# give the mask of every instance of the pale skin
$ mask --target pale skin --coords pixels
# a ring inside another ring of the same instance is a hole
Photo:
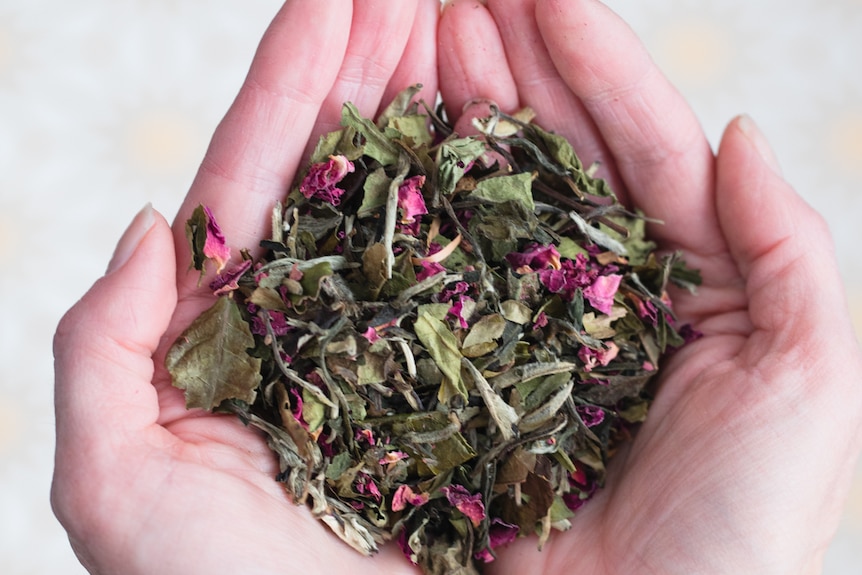
[[[261,437],[230,417],[185,411],[182,394],[171,386],[162,362],[168,345],[210,301],[189,268],[183,221],[199,202],[212,207],[233,247],[255,246],[274,202],[282,196],[307,151],[306,142],[337,125],[340,103],[349,99],[370,116],[401,87],[422,81],[428,101],[439,88],[454,119],[473,98],[492,100],[507,112],[528,105],[539,111],[538,122],[572,139],[587,163],[596,159],[621,196],[666,223],[649,230],[665,249],[681,249],[705,279],[697,297],[674,293],[677,313],[705,334],[663,365],[659,391],[649,417],[636,436],[613,460],[607,486],[574,517],[571,531],[555,534],[540,553],[531,537],[502,548],[487,573],[525,573],[817,573],[836,527],[862,441],[862,360],[850,322],[825,222],[785,182],[767,142],[749,117],[734,118],[714,154],[690,108],[657,69],[630,29],[600,3],[590,0],[457,0],[437,19],[438,0],[288,0],[267,32],[241,91],[218,130],[172,229],[155,210],[142,210],[121,239],[107,273],[64,317],[55,337],[57,448],[52,504],[81,561],[92,573],[417,573],[396,547],[387,544],[375,558],[362,558],[289,500],[274,479],[277,464]],[[475,109],[468,109],[458,127],[466,128]]]

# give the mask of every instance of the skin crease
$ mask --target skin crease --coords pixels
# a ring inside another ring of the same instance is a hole
[[[437,0],[400,0],[396,10],[383,1],[289,0],[267,31],[242,89],[218,129],[173,228],[153,209],[142,210],[121,240],[108,272],[62,319],[55,336],[57,447],[52,504],[82,562],[94,573],[417,573],[392,544],[374,558],[362,558],[334,537],[302,507],[291,505],[275,480],[276,463],[261,438],[230,417],[185,411],[182,394],[170,386],[162,365],[169,344],[211,300],[196,288],[197,274],[189,274],[183,224],[198,203],[211,206],[232,246],[253,246],[306,153],[306,141],[338,123],[338,104],[350,97],[370,116],[400,88],[421,80],[427,101],[440,89],[454,120],[472,98],[491,99],[507,112],[529,104],[541,112],[541,124],[571,138],[587,161],[602,160],[603,172],[625,199],[667,224],[649,229],[665,249],[683,249],[690,265],[701,269],[705,283],[696,297],[673,293],[680,320],[693,323],[705,336],[676,354],[662,368],[660,389],[646,423],[612,461],[607,486],[575,516],[571,531],[554,534],[540,553],[533,538],[520,539],[500,550],[488,573],[758,573],[817,573],[837,525],[862,438],[862,359],[849,320],[826,224],[784,181],[766,141],[748,117],[733,119],[714,155],[693,113],[655,66],[629,28],[600,3],[590,0],[458,0],[448,5],[437,23]],[[470,108],[457,124],[469,126]]]

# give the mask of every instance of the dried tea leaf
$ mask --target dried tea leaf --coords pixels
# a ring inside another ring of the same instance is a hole
[[[405,555],[427,574],[474,574],[496,557],[496,547],[535,533],[540,549],[555,529],[567,529],[577,518],[577,510],[604,484],[607,461],[646,416],[652,399],[650,381],[659,371],[665,353],[697,335],[675,317],[668,289],[671,283],[693,290],[700,277],[677,254],[657,255],[645,223],[661,224],[622,206],[592,166],[584,168],[568,141],[533,124],[536,112],[526,109],[509,116],[496,110],[475,123],[483,136],[460,138],[445,118],[416,98],[418,85],[401,92],[375,121],[362,117],[351,103],[342,108],[342,128],[320,138],[308,169],[301,172],[271,219],[273,229],[257,260],[244,250],[244,264],[219,275],[209,288],[224,296],[181,337],[167,357],[175,385],[184,389],[191,405],[230,411],[265,433],[281,467],[277,478],[288,494],[363,555],[373,553],[383,541],[397,536]],[[220,267],[231,254],[210,212],[202,207],[187,222],[194,267],[211,258]]]
[[[415,333],[439,368],[444,376],[438,396],[439,400],[447,405],[453,396],[459,395],[466,401],[468,394],[467,390],[461,378],[461,362],[462,356],[458,340],[444,322],[433,315],[433,309],[423,306],[418,309],[418,316],[414,324]]]
[[[185,391],[186,407],[212,410],[226,400],[236,400],[253,403],[262,378],[260,372],[261,360],[250,356],[247,351],[255,346],[254,339],[235,302],[227,297],[220,297],[210,309],[202,313],[178,339],[166,356],[166,366],[172,378],[173,385]]]
[[[485,153],[485,144],[473,138],[464,138],[451,140],[442,144],[438,151],[438,193],[442,196],[446,196],[452,193],[459,182],[473,162]]]
[[[398,161],[399,151],[397,147],[372,121],[361,116],[355,106],[350,103],[345,103],[342,109],[342,125],[352,128],[365,138],[364,153],[384,166],[393,165]]]
[[[471,347],[482,344],[489,343],[501,338],[506,327],[506,320],[500,315],[494,314],[484,316],[474,324],[463,341],[462,345],[465,350]]]
[[[189,243],[192,259],[190,266],[199,271],[203,272],[206,259],[204,251],[207,235],[206,231],[208,219],[202,205],[198,205],[189,218],[186,223],[185,228],[186,237]]]
[[[413,101],[415,97],[422,89],[422,84],[414,84],[399,92],[380,114],[377,119],[376,125],[382,129],[389,125],[392,119],[407,117],[410,118],[422,118],[424,123],[425,116],[417,114],[409,114],[410,109],[413,107]]]
[[[493,177],[480,181],[471,193],[471,197],[479,198],[491,203],[501,203],[512,201],[521,205],[528,213],[532,213],[535,209],[532,191],[532,181],[533,177],[531,173],[526,172],[513,175]]]
[[[382,167],[368,174],[363,187],[364,194],[362,203],[357,212],[357,217],[362,218],[368,217],[378,210],[385,207],[392,179],[386,173]]]

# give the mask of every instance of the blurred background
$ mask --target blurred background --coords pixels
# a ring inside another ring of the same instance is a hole
[[[0,270],[0,571],[7,575],[83,574],[48,503],[54,441],[51,338],[61,314],[102,274],[117,240],[133,216],[147,201],[171,219],[190,183],[213,129],[230,103],[244,75],[258,40],[281,0],[77,0],[0,0]],[[862,325],[862,258],[857,257],[862,200],[862,0],[612,0],[608,3],[634,27],[663,69],[689,99],[715,146],[725,125],[736,113],[749,112],[773,143],[787,179],[830,221],[857,329]],[[828,553],[825,575],[859,574],[862,559],[862,473],[858,473],[840,531]],[[800,473],[818,476],[800,461]]]

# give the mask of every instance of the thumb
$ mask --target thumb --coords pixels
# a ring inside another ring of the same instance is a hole
[[[68,444],[75,450],[99,440],[116,439],[154,422],[158,415],[158,401],[151,383],[154,369],[152,355],[168,325],[177,301],[175,282],[176,270],[173,241],[170,228],[165,219],[148,205],[135,218],[120,240],[106,273],[61,320],[54,339],[55,373],[55,401],[58,453]]]
[[[723,136],[717,156],[716,207],[721,227],[731,253],[744,280],[749,301],[748,313],[755,328],[811,341],[820,336],[824,345],[834,336],[853,338],[852,329],[847,318],[843,289],[830,234],[825,220],[801,198],[781,176],[775,157],[764,136],[748,116],[740,116],[730,123]]]

